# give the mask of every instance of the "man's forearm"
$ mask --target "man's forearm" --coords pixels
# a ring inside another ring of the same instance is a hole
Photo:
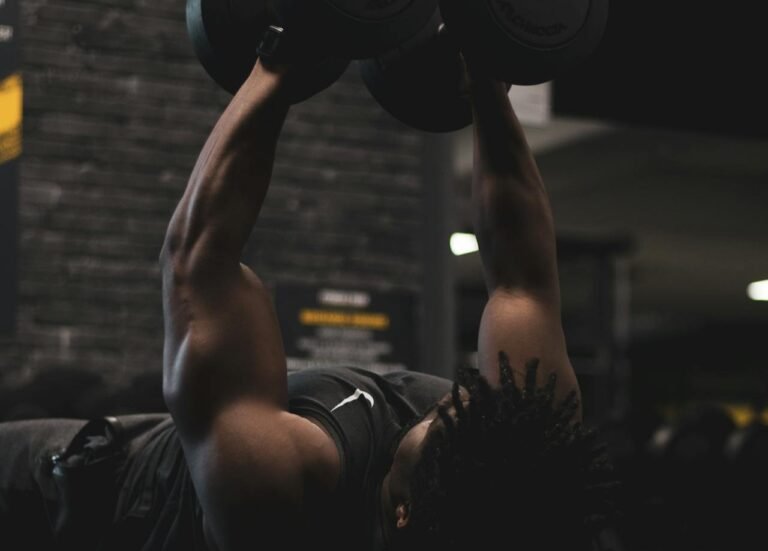
[[[519,122],[510,103],[505,85],[477,75],[470,84],[474,115],[475,149],[475,161],[472,196],[475,227],[480,245],[487,285],[491,289],[501,288],[549,293],[558,292],[554,227],[548,198],[539,171]]]
[[[280,90],[281,82],[279,75],[265,71],[258,64],[249,78],[232,100],[216,124],[199,156],[190,178],[188,186],[170,222],[163,254],[188,258],[215,255],[217,262],[230,260],[237,263],[262,206],[272,174],[276,146],[289,106]]]

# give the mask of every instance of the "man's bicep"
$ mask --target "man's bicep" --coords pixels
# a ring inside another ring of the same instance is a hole
[[[214,273],[202,280],[189,277],[178,278],[164,284],[166,316],[166,344],[164,374],[164,393],[172,414],[181,425],[190,424],[190,429],[201,428],[229,404],[245,398],[264,402],[279,407],[284,407],[286,400],[286,369],[282,338],[270,295],[258,278],[247,267],[239,266],[230,273]]]
[[[499,380],[499,355],[502,351],[508,357],[518,386],[523,383],[526,363],[534,359],[539,359],[538,384],[543,386],[552,374],[556,374],[558,382],[556,392],[559,400],[572,391],[578,391],[578,383],[567,353],[567,347],[557,301],[548,301],[530,293],[495,290],[490,296],[483,313],[478,336],[478,368],[494,386]]]

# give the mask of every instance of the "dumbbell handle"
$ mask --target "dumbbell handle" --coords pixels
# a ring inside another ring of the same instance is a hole
[[[284,28],[274,25],[270,25],[264,32],[260,43],[257,49],[257,54],[259,58],[269,63],[277,60],[281,49],[280,45],[284,36]]]

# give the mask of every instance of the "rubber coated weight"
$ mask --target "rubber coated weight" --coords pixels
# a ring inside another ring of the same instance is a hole
[[[410,127],[429,132],[448,132],[461,129],[471,124],[473,118],[470,101],[461,91],[463,68],[463,63],[457,50],[445,37],[438,34],[442,20],[437,10],[427,26],[411,40],[399,48],[377,58],[359,61],[359,67],[362,78],[371,94],[388,113]]]
[[[410,127],[433,133],[457,131],[470,125],[474,119],[464,76],[464,63],[455,42],[447,32],[440,32],[444,21],[437,10],[428,24],[414,37],[397,48],[378,57],[359,61],[359,69],[363,80],[371,94],[388,113]]]
[[[209,76],[224,89],[234,94],[248,75],[248,65],[252,68],[257,58],[256,50],[259,45],[261,32],[269,23],[269,15],[266,8],[266,2],[255,1],[249,4],[251,10],[242,12],[239,18],[233,18],[229,2],[212,0],[188,0],[186,8],[187,30],[197,57]]]
[[[390,50],[417,34],[430,19],[437,7],[438,0],[272,0],[279,24],[289,32],[297,33],[338,57],[360,59],[374,57]]]
[[[531,85],[550,81],[581,63],[593,53],[601,42],[607,24],[609,0],[440,0],[441,12],[450,31],[458,36],[463,50],[488,73],[503,81],[516,85]]]
[[[258,58],[258,49],[265,31],[276,20],[267,0],[188,0],[186,8],[187,29],[195,52],[201,64],[209,75],[218,85],[231,94],[235,94],[251,72]],[[294,83],[289,93],[292,103],[299,103],[317,94],[337,81],[350,64],[350,60],[331,57],[326,57],[312,63],[307,69],[301,72],[302,78]],[[317,51],[310,49],[309,55],[317,55]]]

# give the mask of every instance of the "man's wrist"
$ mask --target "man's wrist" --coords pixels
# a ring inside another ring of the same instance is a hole
[[[270,83],[279,86],[285,78],[288,72],[288,67],[274,64],[266,64],[263,60],[258,59],[251,72],[251,78],[267,83]]]
[[[506,84],[499,80],[492,75],[482,69],[473,66],[471,63],[467,62],[467,75],[469,82],[471,88],[485,89],[497,87],[504,87]]]
[[[508,95],[508,86],[504,83],[486,75],[470,75],[469,80],[469,93],[472,101],[476,107],[481,107],[486,104],[490,98],[499,99],[506,99]]]
[[[270,96],[274,96],[280,98],[287,98],[286,92],[288,77],[288,66],[267,66],[259,59],[254,66],[248,78],[243,86],[264,91]]]

